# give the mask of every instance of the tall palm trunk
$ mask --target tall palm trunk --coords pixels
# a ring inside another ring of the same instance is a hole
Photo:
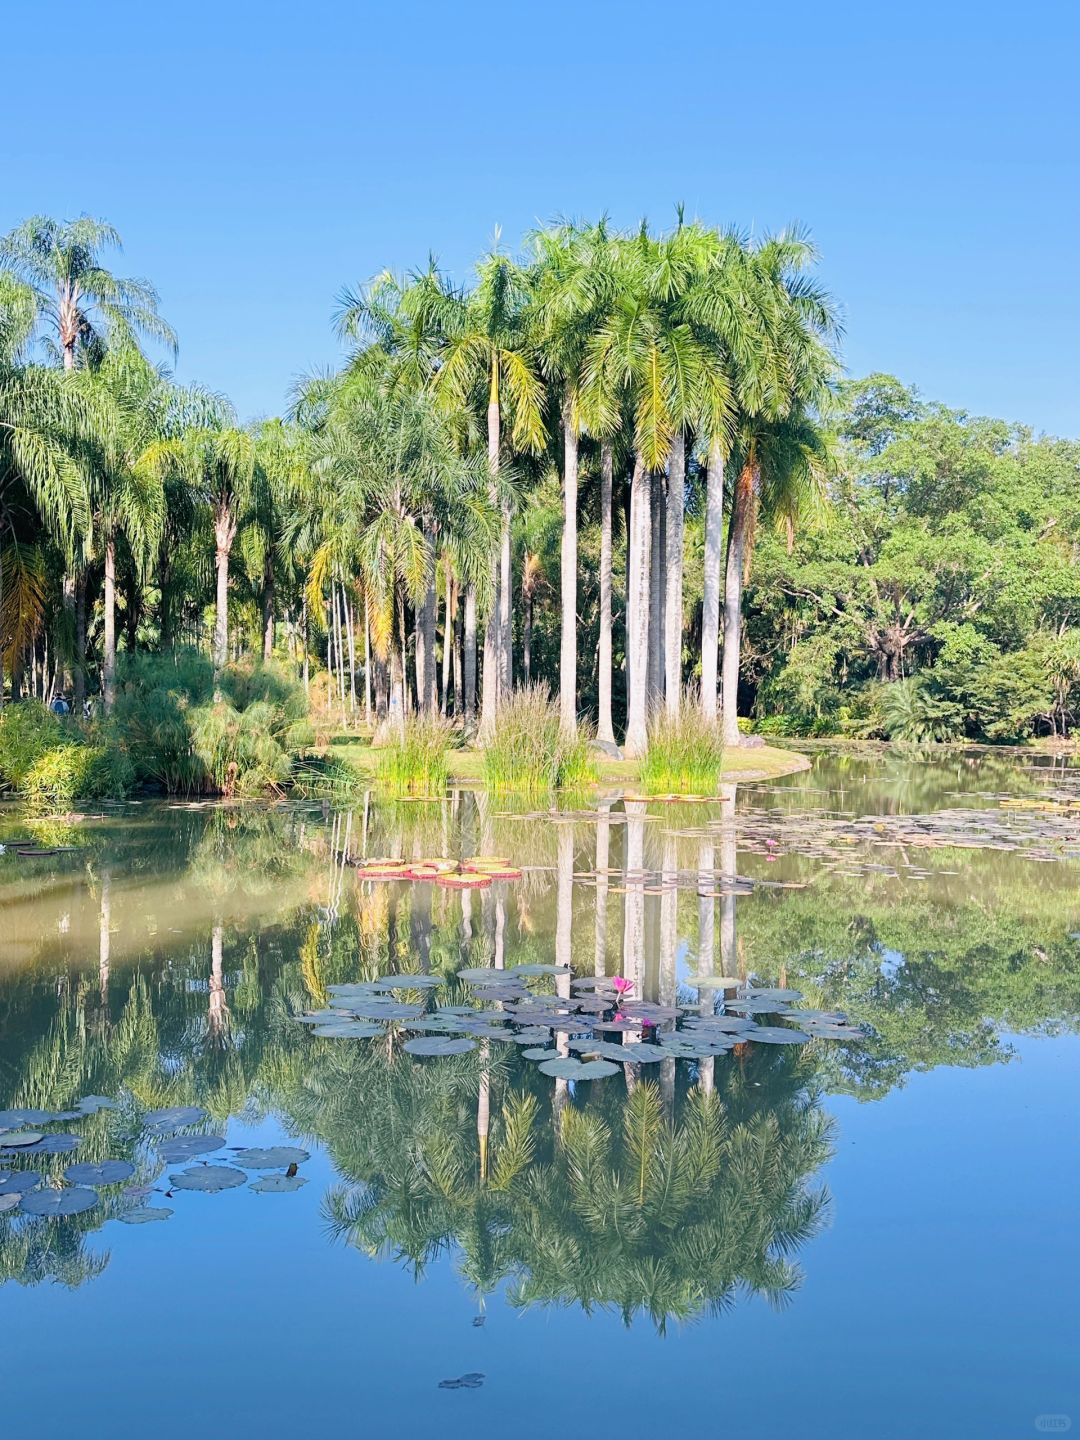
[[[77,717],[82,718],[86,696],[87,609],[87,580],[85,568],[79,571],[76,582],[74,690],[73,695],[74,700],[73,711]]]
[[[648,662],[648,708],[651,716],[663,699],[665,666],[664,662],[666,571],[665,524],[666,505],[664,479],[658,473],[651,476],[650,581],[649,593],[650,623]]]
[[[594,972],[596,976],[606,975],[607,949],[607,909],[609,889],[610,839],[610,819],[611,801],[601,804],[597,819],[596,858],[594,952]]]
[[[463,678],[463,697],[462,708],[466,727],[471,727],[475,723],[476,704],[477,632],[477,605],[475,584],[471,583],[466,587],[464,609],[463,659],[462,664]]]
[[[575,733],[577,724],[577,613],[577,555],[578,437],[572,396],[568,394],[563,403],[562,420],[564,447],[564,520],[561,553],[560,723],[567,732]]]
[[[111,712],[115,699],[116,643],[116,620],[115,607],[116,593],[115,580],[116,546],[115,537],[111,532],[106,538],[104,556],[104,629],[103,652],[103,692],[105,713]]]
[[[631,511],[628,538],[627,659],[628,702],[625,753],[630,758],[638,758],[646,752],[648,739],[648,685],[651,530],[651,479],[640,454],[636,454],[631,485]]]
[[[734,747],[739,744],[737,705],[740,661],[742,595],[746,545],[754,500],[754,471],[752,463],[748,461],[741,472],[734,491],[727,557],[724,608],[724,639],[722,669],[723,736],[725,745]]]
[[[714,721],[717,714],[718,662],[721,579],[721,553],[723,510],[723,454],[720,439],[715,437],[709,444],[704,543],[701,678],[701,702],[706,717]]]
[[[506,503],[503,507],[502,532],[500,544],[500,568],[498,601],[499,615],[499,671],[496,710],[500,709],[510,697],[513,687],[512,664],[512,624],[511,615],[512,581],[511,518],[510,505]]]
[[[611,443],[605,440],[601,446],[601,518],[599,598],[598,689],[598,741],[614,744],[612,716],[612,510],[613,456]]]
[[[667,714],[674,717],[679,715],[682,686],[683,563],[685,492],[685,435],[681,429],[673,439],[669,460],[665,522],[666,567],[665,616],[665,689]]]
[[[525,685],[530,686],[532,677],[532,659],[531,655],[533,620],[533,600],[531,590],[523,585],[523,642],[522,649],[523,671]]]
[[[441,712],[444,717],[448,713],[451,682],[452,659],[454,650],[455,620],[457,606],[454,579],[449,556],[445,557],[445,602],[442,659]]]
[[[213,658],[215,674],[219,677],[228,663],[228,591],[230,555],[236,531],[236,522],[229,505],[222,503],[215,513],[215,542],[216,598]]]
[[[62,583],[62,599],[64,623],[64,631],[57,665],[58,689],[67,696],[71,695],[73,687],[73,658],[75,647],[75,628],[76,582],[74,574],[69,572],[64,575]]]
[[[501,585],[502,563],[501,544],[493,556],[493,590],[490,608],[485,627],[481,714],[481,735],[486,737],[492,734],[498,705],[501,674],[502,608]],[[492,360],[491,385],[487,410],[488,458],[493,500],[497,502],[497,483],[499,470],[500,430],[499,386],[497,360]]]
[[[434,532],[430,520],[425,520],[424,537],[427,550],[425,586],[416,626],[416,670],[418,707],[423,715],[432,715],[437,707],[437,688],[435,642],[437,601],[436,590],[436,565]]]
[[[273,568],[268,558],[265,568],[263,592],[263,661],[268,662],[272,659],[275,635],[275,616],[274,612],[275,594],[275,586]]]

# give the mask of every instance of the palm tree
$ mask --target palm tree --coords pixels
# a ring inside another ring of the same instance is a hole
[[[442,288],[437,297],[429,292],[424,298],[427,313],[436,321],[442,339],[441,362],[433,383],[440,399],[459,413],[468,410],[486,394],[487,459],[492,495],[502,514],[501,533],[492,564],[492,603],[485,632],[482,725],[490,733],[499,707],[512,688],[511,617],[511,494],[502,470],[503,416],[509,419],[511,445],[520,452],[539,452],[544,440],[542,416],[543,390],[527,328],[529,278],[510,258],[494,250],[479,264],[477,287],[467,295]]]
[[[38,320],[46,326],[66,370],[74,369],[78,361],[95,364],[110,345],[134,343],[142,334],[176,351],[175,333],[158,313],[156,291],[144,280],[118,278],[102,264],[102,253],[123,248],[118,232],[105,222],[84,215],[73,221],[59,222],[45,216],[33,216],[0,239],[0,267],[20,277],[32,290]]]
[[[544,375],[561,390],[560,416],[562,432],[564,523],[561,552],[560,710],[563,728],[573,733],[577,723],[577,568],[578,447],[585,390],[585,362],[591,335],[613,302],[615,275],[606,222],[584,230],[568,223],[536,234],[534,242],[537,253],[534,282],[534,327]],[[610,648],[610,566],[608,573],[608,643]]]

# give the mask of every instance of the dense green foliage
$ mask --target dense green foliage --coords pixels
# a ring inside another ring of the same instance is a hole
[[[486,786],[495,792],[517,791],[532,795],[542,795],[557,789],[571,789],[588,784],[596,778],[586,739],[579,734],[571,734],[562,726],[558,707],[543,685],[534,685],[517,691],[500,713],[499,725],[483,746],[482,771]]]

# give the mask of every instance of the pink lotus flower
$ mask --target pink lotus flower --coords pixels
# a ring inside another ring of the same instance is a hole
[[[614,978],[612,983],[617,994],[621,996],[628,994],[633,988],[633,981],[632,981],[620,976]]]

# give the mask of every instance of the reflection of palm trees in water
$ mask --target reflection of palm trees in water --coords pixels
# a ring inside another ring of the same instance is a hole
[[[213,926],[211,940],[211,967],[209,981],[209,1000],[207,1026],[207,1041],[212,1048],[227,1049],[231,1039],[231,1017],[225,987],[223,951],[224,947],[224,934],[222,922],[218,919]]]

